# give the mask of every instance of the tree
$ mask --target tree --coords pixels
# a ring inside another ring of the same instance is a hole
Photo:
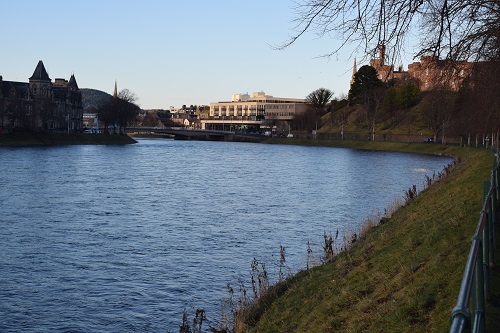
[[[411,118],[411,114],[409,112],[410,108],[416,105],[419,99],[420,93],[418,86],[410,80],[408,80],[396,85],[389,87],[385,93],[383,104],[383,108],[387,114],[387,119],[390,119],[392,126],[395,127],[399,125],[403,119],[407,119]]]
[[[381,87],[383,85],[382,81],[378,77],[377,72],[374,67],[368,65],[364,65],[355,73],[353,82],[349,91],[348,98],[349,102],[351,105],[363,103],[365,102],[366,93],[364,92],[371,90]]]
[[[333,92],[328,89],[324,88],[320,88],[310,93],[306,98],[307,103],[308,103],[315,112],[321,115],[321,114],[325,112],[326,105],[330,102],[334,94]]]
[[[370,133],[374,142],[375,139],[375,129],[379,121],[381,106],[385,95],[385,91],[383,86],[375,86],[370,88],[363,91],[361,95],[365,120],[366,127],[370,129]]]
[[[437,140],[439,135],[441,134],[442,142],[444,145],[446,142],[446,135],[445,131],[450,122],[451,121],[456,110],[457,93],[440,89],[435,89],[435,90],[428,92],[419,105],[420,114],[425,124],[432,130],[435,143]]]
[[[302,0],[295,5],[295,33],[282,44],[277,46],[278,49],[287,48],[307,32],[313,32],[321,37],[333,36],[342,41],[338,46],[325,56],[329,57],[338,53],[338,51],[348,44],[353,44],[363,50],[365,54],[375,54],[379,45],[387,46],[386,52],[394,57],[399,55],[415,32],[422,34],[420,39],[419,50],[415,56],[430,55],[454,60],[477,59],[491,60],[500,58],[500,3],[495,0],[382,0],[378,1],[366,0],[332,0],[328,1],[310,0]]]
[[[306,96],[306,101],[309,106],[308,110],[302,114],[298,116],[298,121],[302,123],[301,128],[309,131],[317,128],[318,124],[321,124],[321,116],[327,113],[326,105],[330,103],[334,93],[328,89],[324,88],[319,88]]]
[[[344,137],[344,127],[347,123],[347,119],[349,115],[348,100],[346,95],[342,94],[341,96],[335,98],[331,101],[330,108],[330,116],[332,125],[333,127],[337,119],[341,127],[341,139],[345,138]]]
[[[355,73],[353,82],[350,89],[348,98],[351,105],[358,104],[362,104],[366,125],[370,130],[372,137],[374,141],[376,123],[377,123],[382,102],[384,95],[384,87],[382,81],[378,78],[377,71],[371,66],[365,65],[360,68],[357,73]]]
[[[127,89],[125,89],[119,92],[117,97],[104,104],[99,107],[99,120],[104,123],[105,131],[107,132],[109,126],[114,126],[114,133],[123,133],[128,123],[136,117],[138,112],[141,109],[134,103],[137,99],[135,94]]]
[[[116,102],[118,110],[117,111],[118,115],[117,122],[119,126],[119,133],[124,133],[126,127],[129,121],[133,120],[137,115],[139,110],[140,110],[139,106],[134,103],[137,101],[137,96],[132,92],[127,89],[124,89],[118,93],[118,98]]]

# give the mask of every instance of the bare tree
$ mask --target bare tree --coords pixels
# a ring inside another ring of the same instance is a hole
[[[385,91],[384,87],[379,86],[377,87],[372,87],[363,91],[360,96],[364,102],[362,103],[363,109],[363,115],[364,113],[366,127],[370,130],[371,140],[374,141],[375,139],[375,130],[377,125],[378,125],[381,114],[381,107],[383,99],[384,99]]]
[[[323,55],[328,57],[336,54],[348,44],[354,44],[366,54],[376,54],[378,45],[385,45],[387,53],[392,55],[392,62],[396,63],[401,52],[408,42],[411,33],[422,33],[419,45],[419,50],[415,56],[432,55],[449,59],[462,60],[498,59],[500,55],[500,3],[495,0],[382,0],[378,1],[368,0],[304,0],[296,3],[294,10],[296,14],[294,34],[282,44],[276,47],[280,49],[288,47],[307,32],[312,32],[321,37],[332,36],[340,41],[339,45],[328,54]]]
[[[439,135],[441,135],[441,140],[444,145],[446,142],[446,130],[452,119],[456,111],[457,93],[440,89],[435,89],[435,90],[428,92],[422,101],[419,106],[420,111],[423,122],[433,131],[434,141],[437,141]]]
[[[343,94],[342,95],[332,100],[330,108],[332,127],[337,119],[341,129],[341,139],[344,139],[344,128],[347,123],[348,118],[350,113],[350,109],[348,107],[348,100],[347,95]]]
[[[325,112],[326,105],[330,102],[334,94],[331,90],[324,88],[320,88],[310,93],[306,98],[307,102],[315,111],[321,115],[321,114]]]
[[[118,93],[117,97],[112,99],[108,102],[99,107],[99,119],[104,122],[105,127],[105,131],[107,131],[109,124],[115,127],[114,131],[122,134],[124,131],[128,123],[135,118],[140,108],[135,103],[137,99],[135,94],[127,89],[124,89]],[[116,130],[117,126],[119,130]]]

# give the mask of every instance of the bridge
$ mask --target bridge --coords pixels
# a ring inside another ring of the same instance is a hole
[[[224,131],[204,130],[169,127],[162,128],[154,127],[130,127],[126,129],[126,134],[137,135],[154,135],[174,138],[176,140],[189,140],[212,141],[224,141],[247,142],[260,142],[266,137],[259,135],[252,135],[244,133],[240,133]]]

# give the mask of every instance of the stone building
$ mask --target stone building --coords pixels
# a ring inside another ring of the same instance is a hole
[[[44,66],[40,60],[28,82],[4,81],[0,75],[0,127],[4,131],[17,130],[73,132],[80,132],[83,127],[83,117],[82,96],[74,75],[70,77],[69,81],[58,77],[52,82]]]
[[[408,70],[404,72],[402,64],[396,71],[393,65],[386,64],[385,59],[385,46],[379,46],[379,59],[370,59],[370,65],[376,69],[380,80],[389,84],[397,84],[403,81],[410,80],[416,83],[421,91],[428,91],[438,88],[453,91],[458,91],[465,79],[471,78],[475,63],[462,61],[441,60],[437,57],[427,56],[421,57],[420,62],[414,62],[408,65]]]

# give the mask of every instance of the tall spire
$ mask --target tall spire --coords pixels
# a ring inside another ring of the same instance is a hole
[[[69,87],[74,89],[77,90],[79,89],[74,74],[72,74],[69,80],[68,85]]]
[[[351,85],[353,84],[355,75],[357,71],[357,69],[356,56],[354,59],[354,63],[352,75],[350,83]]]
[[[116,98],[117,98],[117,81],[115,80],[114,90],[113,97]]]

